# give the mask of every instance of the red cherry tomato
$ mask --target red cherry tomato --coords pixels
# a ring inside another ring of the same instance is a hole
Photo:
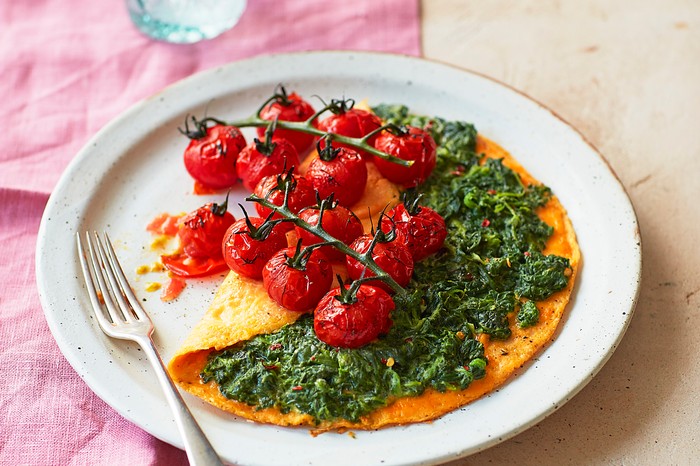
[[[227,229],[235,220],[234,216],[227,211],[227,201],[222,204],[209,203],[184,216],[180,221],[177,234],[179,238],[184,254],[193,258],[218,258],[222,257],[221,248],[221,242]]]
[[[224,260],[230,269],[245,277],[256,279],[262,279],[262,270],[269,259],[278,251],[287,247],[287,241],[284,231],[269,223],[265,226],[265,219],[258,217],[249,217],[247,223],[245,218],[240,219],[230,226],[225,235],[222,245]]]
[[[422,129],[414,127],[408,127],[407,134],[397,135],[384,131],[378,135],[373,145],[376,149],[404,160],[409,160],[415,162],[409,167],[405,167],[375,156],[373,160],[382,175],[391,181],[407,188],[419,185],[431,174],[436,164],[436,144],[431,135]]]
[[[360,138],[381,127],[382,123],[381,119],[377,116],[370,112],[365,110],[352,108],[345,110],[341,103],[340,112],[332,114],[318,122],[317,127],[324,132],[331,133],[354,138]],[[335,142],[331,144],[335,147],[342,147],[345,145]],[[359,151],[364,158],[370,155],[365,152]],[[368,142],[372,144],[376,137],[374,135]]]
[[[175,275],[186,278],[210,275],[226,270],[226,265],[221,254],[221,242],[228,227],[236,220],[227,210],[227,201],[222,204],[209,203],[186,215],[180,220],[177,233],[182,249],[181,253],[161,256],[161,261],[166,268]]]
[[[388,212],[386,216],[382,217],[381,228],[386,234],[395,226],[396,236],[396,241],[405,245],[411,253],[415,263],[437,252],[442,246],[447,235],[445,220],[433,209],[424,206],[418,207],[412,212],[403,203],[396,206]]]
[[[238,156],[237,163],[238,174],[247,190],[252,192],[261,179],[267,176],[280,174],[293,167],[298,167],[300,162],[298,154],[294,146],[285,140],[280,139],[278,140],[264,142],[256,141],[250,144],[243,149]]]
[[[246,146],[246,141],[243,135],[237,127],[218,124],[207,128],[207,120],[199,121],[193,118],[196,128],[195,130],[190,130],[186,121],[184,132],[191,140],[184,153],[184,160],[185,168],[196,181],[209,188],[220,189],[233,186],[238,180],[236,165],[237,158],[242,149]]]
[[[364,161],[357,151],[352,149],[327,147],[319,151],[319,156],[310,163],[306,173],[306,177],[318,192],[320,198],[324,199],[333,194],[338,202],[349,208],[359,201],[365,190],[367,179],[367,169]]]
[[[341,293],[341,288],[336,288],[327,293],[319,302],[314,312],[314,329],[317,336],[320,340],[334,347],[357,348],[369,343],[390,330],[392,323],[390,316],[395,307],[394,301],[388,293],[380,288],[362,284],[356,292],[355,301],[346,304],[338,299]]]
[[[322,226],[325,231],[330,235],[348,245],[352,243],[356,238],[363,234],[363,226],[361,222],[353,212],[342,206],[334,203],[327,203],[323,213]],[[299,214],[300,218],[311,225],[318,225],[320,212],[319,206],[313,206],[302,210]],[[302,240],[304,245],[310,245],[320,243],[322,239],[298,226],[295,229],[297,236]],[[322,246],[321,250],[329,260],[336,262],[343,261],[345,257],[343,253],[332,246]]]
[[[372,257],[375,263],[401,286],[404,287],[409,283],[413,272],[414,264],[410,251],[403,245],[395,240],[387,242],[377,242],[372,252]],[[348,270],[348,274],[353,280],[360,279],[364,270],[364,276],[369,277],[374,276],[374,273],[365,267],[365,265],[349,256],[346,256],[346,262]],[[360,253],[364,253],[369,250],[373,236],[366,234],[357,238],[350,246],[354,250]],[[381,281],[372,281],[368,284],[379,287],[391,293],[395,292],[387,284]]]
[[[287,204],[290,210],[297,214],[304,208],[316,204],[316,196],[314,188],[306,178],[293,175],[291,169],[283,174],[267,176],[261,179],[257,186],[255,187],[254,194],[269,201],[274,205],[281,206],[283,203],[285,195],[285,185],[289,178],[290,188],[287,200]],[[272,211],[272,210],[256,202],[255,206],[256,210],[261,217],[266,218]],[[279,226],[289,230],[293,229],[293,224],[288,222],[283,222]],[[281,218],[280,214],[275,214],[273,218]]]
[[[265,120],[272,121],[276,119],[281,120],[295,122],[302,122],[306,121],[314,115],[315,111],[311,105],[294,92],[288,95],[282,86],[280,91],[276,92],[274,100],[263,108],[258,116]],[[277,129],[274,134],[274,138],[286,139],[293,145],[299,154],[305,154],[311,147],[314,140],[314,135],[304,133],[297,131],[282,129]],[[264,138],[265,132],[265,127],[257,127],[257,133],[260,138]]]
[[[263,270],[263,285],[272,299],[284,308],[297,312],[304,312],[314,308],[318,302],[330,288],[333,280],[333,274],[332,267],[323,254],[316,250],[312,251],[307,257],[302,257],[305,253],[297,248],[288,248],[279,251],[270,258]],[[300,263],[295,261],[300,257]]]

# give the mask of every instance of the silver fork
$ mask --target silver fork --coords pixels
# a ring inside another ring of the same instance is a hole
[[[108,236],[104,233],[104,242],[95,231],[92,236],[86,231],[84,247],[80,233],[76,235],[79,256],[88,292],[98,323],[105,334],[114,338],[134,341],[141,346],[154,369],[169,404],[175,416],[175,420],[183,439],[188,459],[191,465],[222,465],[222,462],[192,415],[168,374],[152,339],[154,328],[151,320],[140,304],[133,292],[119,263]]]

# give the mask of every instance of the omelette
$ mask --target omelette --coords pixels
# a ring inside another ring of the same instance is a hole
[[[361,407],[349,413],[345,407],[319,401],[331,391],[342,362],[359,355],[349,350],[335,350],[318,341],[307,341],[313,363],[320,376],[306,384],[299,382],[283,390],[283,401],[272,401],[265,391],[274,389],[302,368],[291,367],[297,357],[267,361],[276,350],[288,353],[296,349],[284,340],[308,319],[308,315],[286,310],[269,299],[261,283],[230,272],[218,289],[206,312],[169,363],[170,374],[183,389],[217,407],[248,420],[285,426],[309,426],[316,432],[331,430],[370,429],[433,420],[496,389],[553,339],[572,292],[581,257],[575,233],[564,207],[503,148],[474,131],[468,145],[473,161],[452,160],[456,147],[447,130],[436,139],[441,146],[436,178],[426,193],[426,201],[435,203],[449,213],[447,251],[425,264],[422,278],[441,275],[437,271],[461,245],[449,246],[453,231],[489,250],[508,251],[500,256],[489,257],[471,250],[465,257],[470,265],[446,270],[449,293],[441,284],[423,283],[407,290],[417,296],[407,311],[398,304],[392,318],[402,322],[401,312],[417,314],[411,325],[394,325],[406,332],[362,349],[360,356],[372,366],[333,396],[347,400],[337,405]],[[428,347],[429,359],[465,358],[456,364],[435,369],[435,373],[425,377],[426,367],[410,360],[419,341],[430,341],[410,330],[431,320],[426,310],[439,295],[445,299],[433,308],[449,308],[446,320],[457,324],[428,332],[432,335],[440,333],[440,348]],[[387,180],[368,162],[368,182],[362,199],[352,209],[362,220],[367,232],[384,207],[399,203],[400,188]],[[510,210],[514,213],[503,222],[505,235],[517,242],[546,230],[536,248],[497,243],[503,239],[487,232],[497,223],[496,216]],[[525,228],[518,209],[514,199],[531,192],[541,194],[531,223]],[[214,374],[226,369],[232,361],[246,360],[246,370],[228,376],[227,390]],[[548,266],[537,270],[540,275],[511,277],[515,269],[529,267],[536,257]],[[387,381],[390,388],[384,394],[364,393],[361,387]],[[471,318],[452,310],[472,301],[481,306]],[[460,288],[464,282],[478,283],[478,272],[494,289]],[[487,204],[495,207],[492,219],[476,217]],[[451,193],[459,193],[459,210],[444,198]],[[499,186],[508,180],[517,192],[498,192]],[[536,317],[526,324],[520,321],[524,311],[533,311]],[[466,175],[474,176],[475,186],[457,184]],[[496,309],[505,301],[509,311],[498,314]],[[479,185],[488,177],[497,188]],[[362,385],[361,381],[376,374],[377,380]],[[248,396],[247,390],[261,393],[258,398]],[[538,283],[539,278],[550,287],[544,291]],[[234,359],[216,358],[230,354],[236,354]],[[300,398],[306,389],[311,391],[307,398]],[[393,353],[392,343],[402,348]],[[400,370],[421,372],[418,376]],[[256,346],[251,343],[261,338],[262,343]],[[480,293],[478,300],[469,293]],[[218,370],[211,368],[219,360]]]

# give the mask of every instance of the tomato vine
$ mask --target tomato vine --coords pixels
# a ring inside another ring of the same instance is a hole
[[[328,111],[332,112],[345,105],[347,101],[334,99],[306,120],[301,122],[282,120],[266,120],[260,117],[260,114],[269,103],[275,100],[278,96],[274,95],[263,103],[253,115],[245,119],[229,122],[213,118],[207,118],[206,121],[211,121],[225,126],[246,127],[268,127],[275,123],[277,129],[290,130],[326,138],[330,141],[334,141],[366,152],[380,158],[405,167],[410,167],[414,161],[401,159],[376,149],[368,142],[377,134],[385,130],[395,133],[401,133],[401,129],[392,123],[386,124],[360,138],[349,137],[333,133],[328,133],[315,127],[313,123],[319,116]]]
[[[274,211],[282,217],[282,222],[290,222],[299,227],[317,236],[322,239],[324,245],[330,245],[365,265],[368,269],[374,273],[373,279],[381,281],[385,283],[396,293],[403,293],[404,289],[387,273],[378,266],[372,257],[372,252],[374,247],[381,235],[376,235],[369,249],[364,253],[360,253],[352,249],[344,243],[329,234],[322,226],[322,220],[323,214],[326,208],[333,203],[332,196],[326,199],[320,201],[319,222],[315,225],[310,224],[302,219],[289,208],[288,201],[291,188],[291,182],[285,180],[284,187],[285,193],[282,205],[276,205],[266,199],[253,194],[245,199],[248,201],[254,202]]]

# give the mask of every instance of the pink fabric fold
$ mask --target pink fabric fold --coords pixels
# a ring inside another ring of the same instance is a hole
[[[39,223],[49,195],[67,164],[94,133],[125,109],[170,84],[193,73],[257,54],[309,50],[371,50],[420,55],[419,0],[357,0],[350,2],[328,2],[324,0],[251,0],[238,25],[214,40],[191,45],[174,45],[153,41],[140,34],[130,22],[122,1],[98,2],[86,0],[31,0],[0,2],[0,118],[3,123],[2,144],[0,151],[0,248],[0,361],[5,375],[0,380],[0,463],[21,465],[186,464],[185,453],[158,440],[127,421],[90,391],[63,357],[49,332],[38,298],[34,275],[34,253]]]

